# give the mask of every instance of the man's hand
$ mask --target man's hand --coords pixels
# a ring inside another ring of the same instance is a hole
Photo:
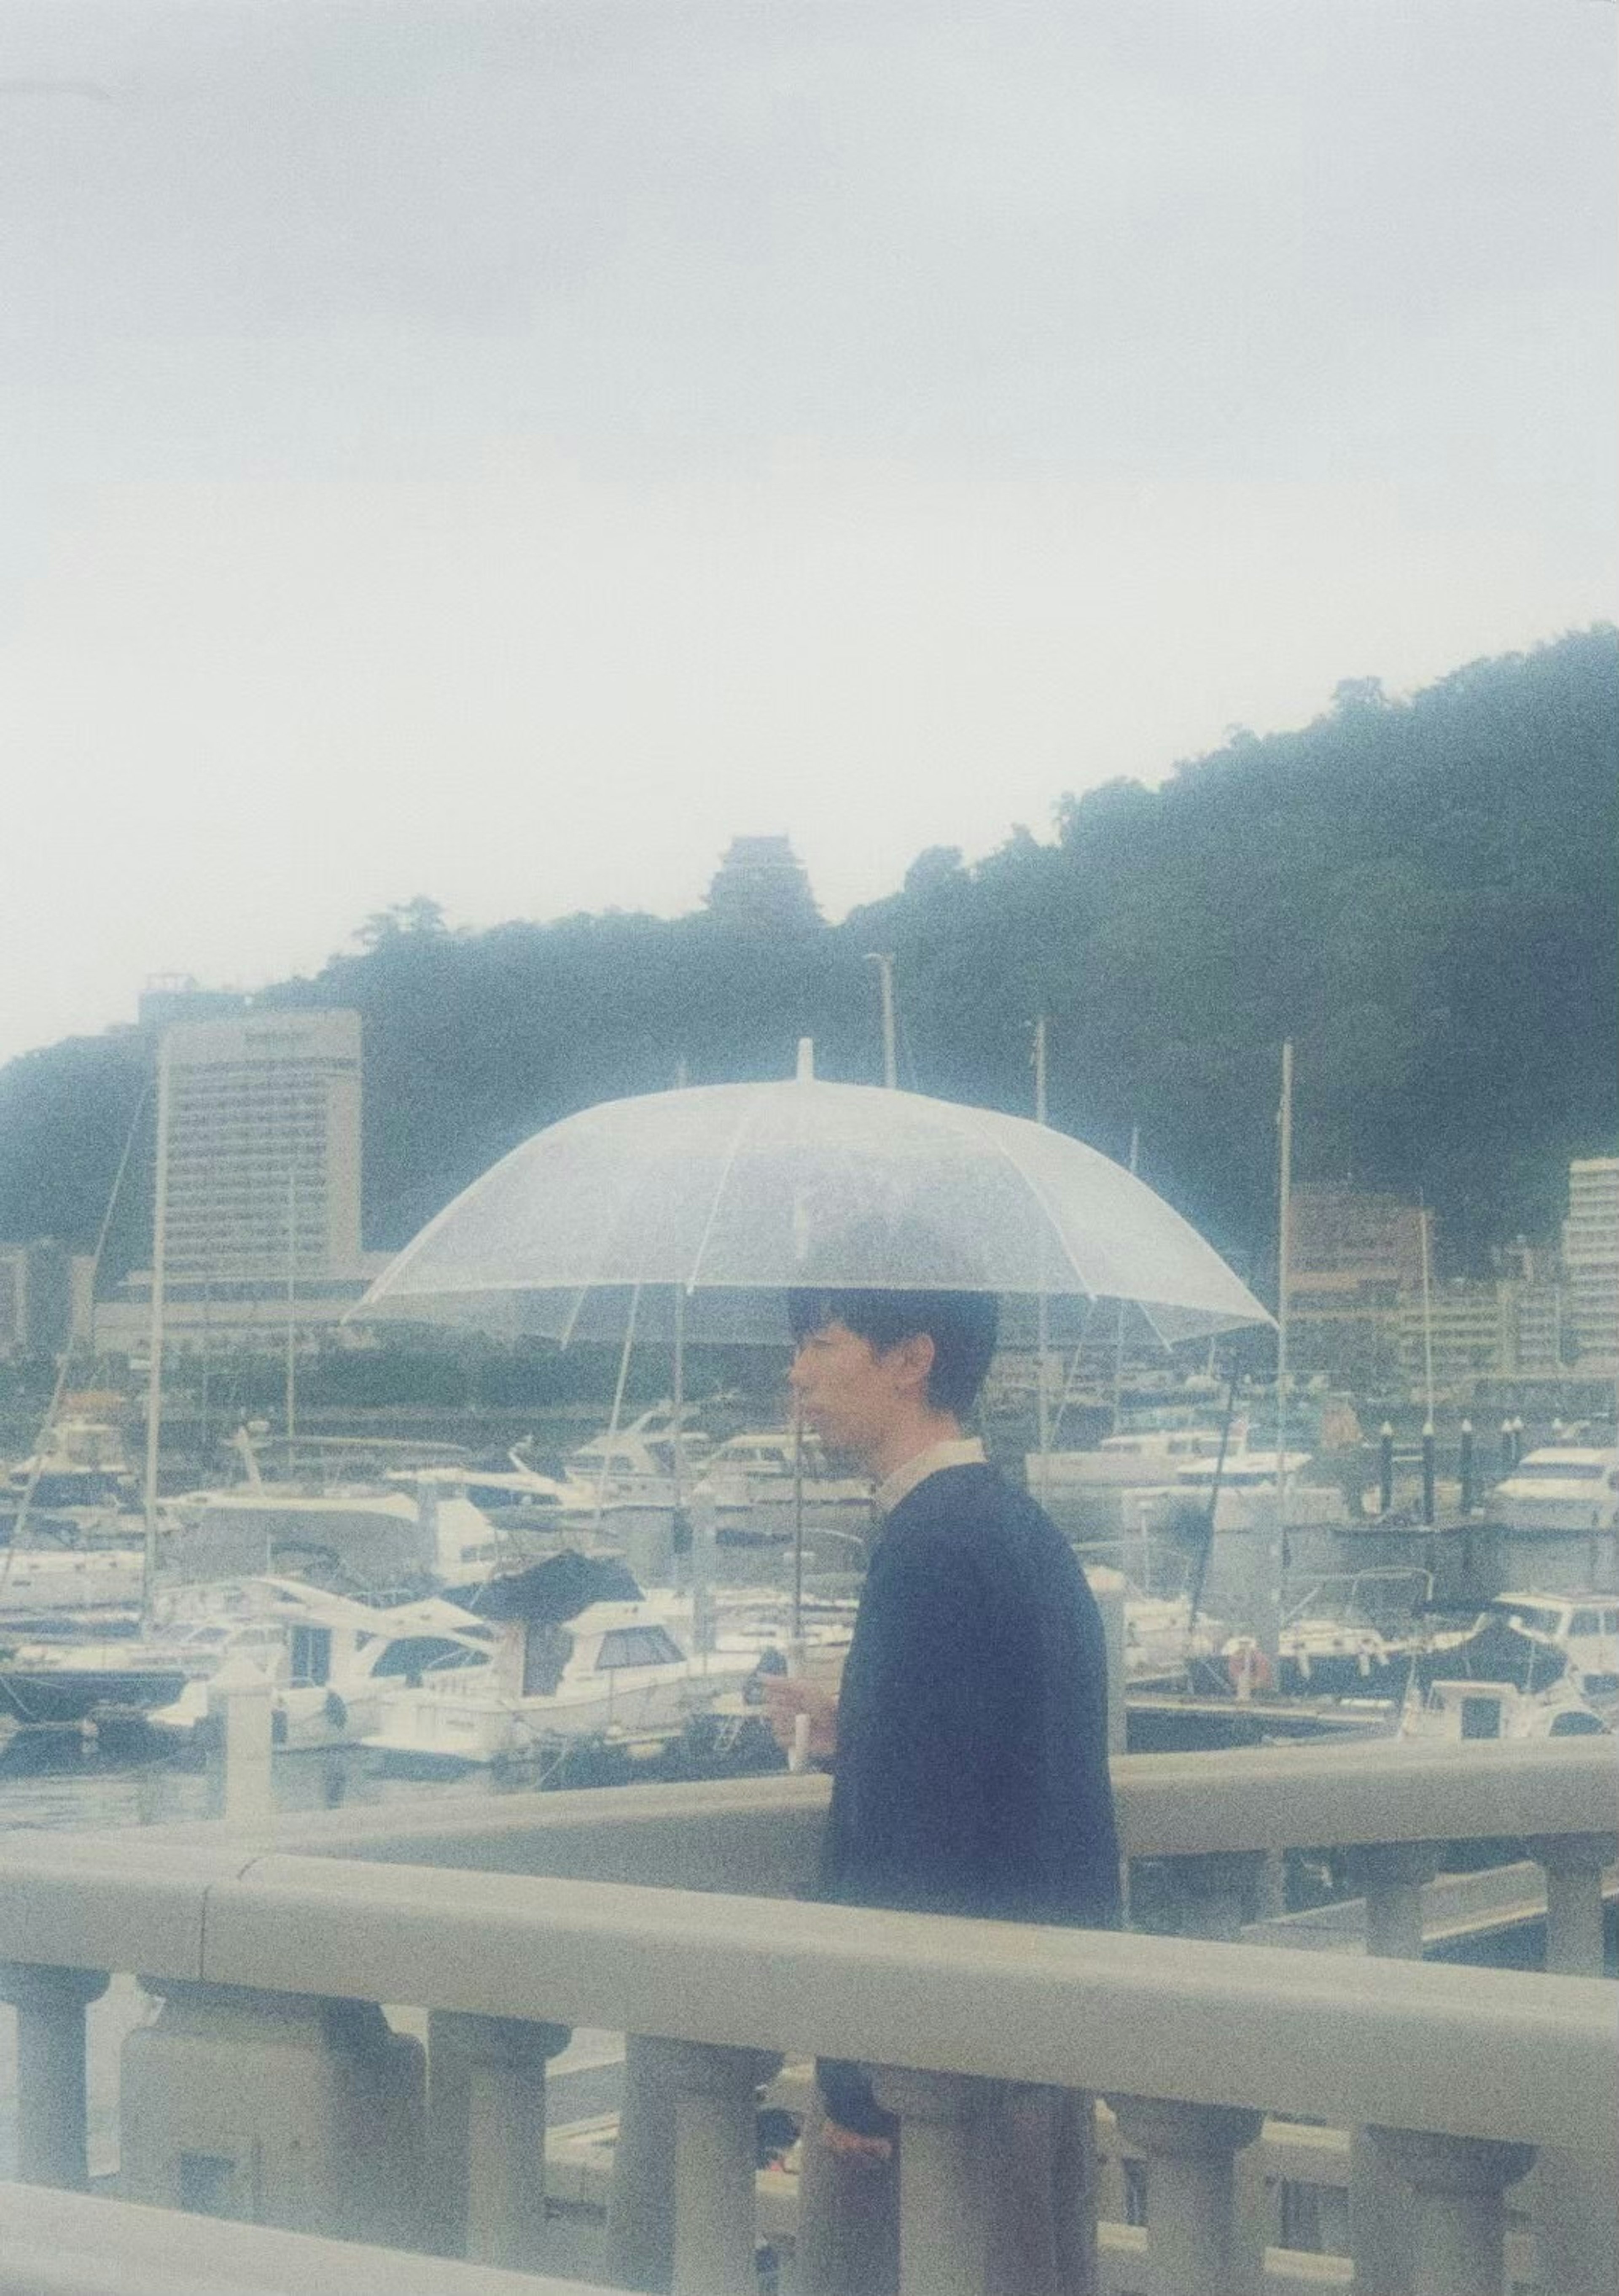
[[[764,1683],[765,1712],[773,1734],[784,1751],[790,1752],[794,1743],[796,1717],[803,1713],[809,1718],[808,1755],[812,1758],[831,1758],[837,1751],[837,1697],[829,1688],[801,1677],[766,1677]]]
[[[874,2168],[888,2161],[893,2156],[893,2140],[884,2136],[869,2136],[852,2131],[829,2117],[822,2121],[821,2134],[822,2144],[836,2157]]]

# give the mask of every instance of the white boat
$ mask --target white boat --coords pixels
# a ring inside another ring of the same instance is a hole
[[[691,1423],[689,1408],[680,1414],[680,1445],[676,1458],[675,1407],[666,1401],[650,1407],[617,1431],[604,1430],[568,1455],[563,1488],[573,1512],[596,1513],[614,1503],[672,1505],[703,1470],[714,1447],[709,1437]]]
[[[466,1496],[428,1481],[411,1493],[390,1486],[323,1492],[261,1481],[229,1490],[197,1493],[164,1504],[158,1565],[162,1578],[195,1581],[303,1574],[354,1587],[384,1590],[429,1583],[446,1592],[479,1587],[508,1560],[508,1549],[493,1524]]]
[[[159,1738],[190,1742],[206,1722],[210,1678],[231,1656],[249,1656],[272,1682],[272,1742],[288,1751],[311,1751],[357,1742],[378,1725],[386,1698],[405,1684],[451,1672],[488,1670],[495,1639],[495,1629],[454,1604],[435,1597],[380,1609],[294,1581],[266,1579],[247,1582],[238,1594],[246,1615],[195,1622],[176,1649],[192,1669],[175,1697],[147,1714],[147,1727]]]
[[[1419,1698],[1409,1700],[1402,1711],[1398,1734],[1403,1739],[1460,1741],[1522,1741],[1607,1734],[1609,1726],[1567,1677],[1542,1689],[1527,1692],[1511,1684],[1464,1679],[1432,1681]]]
[[[1492,1490],[1485,1511],[1490,1519],[1512,1531],[1559,1533],[1612,1532],[1619,1526],[1619,1447],[1557,1444],[1528,1452]]]
[[[693,1501],[713,1504],[717,1536],[724,1544],[769,1542],[791,1538],[800,1488],[805,1518],[819,1526],[836,1525],[857,1538],[870,1527],[874,1502],[874,1485],[867,1476],[836,1472],[818,1439],[805,1431],[798,1454],[790,1429],[748,1431],[729,1439],[715,1450],[692,1491]]]
[[[1124,1668],[1126,1682],[1139,1687],[1149,1683],[1182,1682],[1194,1661],[1212,1660],[1221,1651],[1226,1633],[1225,1623],[1200,1613],[1194,1619],[1189,1594],[1173,1596],[1126,1593],[1124,1607]]]
[[[126,1455],[121,1431],[114,1423],[86,1415],[68,1415],[55,1422],[42,1439],[42,1449],[15,1464],[5,1476],[6,1496],[18,1501],[31,1493],[30,1507],[45,1511],[65,1507],[94,1507],[115,1503],[134,1493],[135,1477]]]
[[[1182,1466],[1170,1488],[1158,1491],[1147,1505],[1147,1518],[1154,1527],[1163,1527],[1179,1513],[1207,1517],[1211,1498],[1214,1504],[1214,1528],[1217,1533],[1270,1529],[1277,1523],[1281,1480],[1277,1452],[1245,1449],[1235,1457],[1196,1459]],[[1310,1481],[1305,1475],[1312,1455],[1303,1450],[1286,1454],[1286,1510],[1288,1529],[1344,1526],[1351,1521],[1347,1501],[1339,1485]]]
[[[48,1546],[29,1545],[0,1553],[0,1624],[59,1612],[133,1608],[142,1598],[144,1556],[143,1548],[89,1546]]]
[[[1597,1632],[1579,1638],[1587,1653],[1601,1656],[1606,1646],[1600,1621],[1604,1604],[1587,1596],[1572,1602],[1567,1620],[1549,1616],[1562,1606],[1542,1597],[1509,1597],[1489,1605],[1465,1636],[1449,1636],[1413,1664],[1399,1724],[1401,1736],[1462,1739],[1526,1739],[1599,1734],[1609,1725],[1589,1692],[1601,1677],[1594,1668],[1588,1676],[1574,1661],[1568,1638],[1577,1610],[1595,1611]]]
[[[654,1747],[725,1693],[737,1693],[759,1667],[756,1647],[696,1652],[691,1601],[661,1595],[593,1603],[563,1623],[547,1618],[507,1618],[497,1624],[491,1666],[474,1676],[424,1677],[419,1688],[396,1691],[383,1699],[377,1724],[362,1742],[399,1765],[450,1770],[524,1762],[591,1742],[631,1753]]]
[[[1319,1577],[1296,1595],[1279,1636],[1279,1689],[1285,1694],[1304,1696],[1397,1696],[1403,1692],[1418,1656],[1435,1646],[1425,1607],[1432,1593],[1432,1573],[1418,1569],[1394,1567]],[[1229,1640],[1221,1652],[1232,1674],[1258,1646],[1251,1636]]]
[[[1504,1592],[1487,1604],[1484,1616],[1504,1619],[1517,1633],[1551,1645],[1564,1655],[1583,1696],[1599,1708],[1619,1701],[1619,1597],[1586,1595],[1566,1596],[1528,1592]]]
[[[514,1450],[506,1469],[480,1469],[460,1464],[388,1470],[386,1481],[415,1491],[429,1488],[443,1497],[465,1499],[479,1510],[497,1530],[516,1532],[571,1529],[583,1516],[595,1513],[594,1496],[573,1480],[547,1476],[526,1465]]]
[[[1046,1490],[1054,1497],[1118,1492],[1164,1486],[1174,1479],[1184,1466],[1196,1462],[1217,1460],[1221,1448],[1221,1431],[1206,1427],[1148,1428],[1109,1435],[1094,1447],[1028,1452],[1024,1462],[1030,1491]],[[1234,1423],[1226,1445],[1228,1466],[1243,1451],[1245,1430]]]

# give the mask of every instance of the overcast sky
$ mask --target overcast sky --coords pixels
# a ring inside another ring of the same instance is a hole
[[[692,908],[732,833],[790,832],[829,916],[890,890],[925,846],[990,850],[1019,822],[1047,836],[1058,797],[1120,773],[1153,779],[1239,724],[1304,723],[1353,675],[1404,692],[1478,654],[1526,645],[1615,612],[1614,7],[1587,0],[0,0],[0,720],[6,759],[0,1055],[126,1017],[153,972],[251,986],[321,964],[372,910],[425,891],[466,925],[607,907]]]

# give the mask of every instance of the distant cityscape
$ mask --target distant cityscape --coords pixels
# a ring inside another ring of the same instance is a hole
[[[281,1344],[290,1324],[303,1341],[334,1328],[393,1255],[361,1249],[362,1049],[356,1011],[256,1011],[247,996],[164,980],[142,996],[139,1025],[165,1048],[168,1131],[164,1322],[167,1342],[181,1349]],[[1591,1158],[1569,1164],[1566,1215],[1557,1240],[1519,1238],[1498,1250],[1488,1278],[1438,1277],[1433,1215],[1392,1194],[1304,1184],[1292,1193],[1288,1295],[1291,1361],[1300,1377],[1319,1374],[1363,1393],[1435,1393],[1466,1402],[1479,1382],[1619,1378],[1619,1158]],[[94,1298],[93,1259],[47,1236],[0,1242],[0,1357],[56,1356],[71,1343],[112,1357],[143,1351],[151,1322],[152,1271],[132,1272],[109,1298]],[[739,840],[729,856],[738,899],[761,898],[760,875],[781,879],[796,869],[784,840]]]

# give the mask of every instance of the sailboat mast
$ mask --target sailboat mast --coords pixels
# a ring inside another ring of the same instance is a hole
[[[286,1293],[285,1414],[287,1451],[287,1472],[290,1478],[293,1477],[296,1430],[297,1177],[295,1163],[289,1171],[288,1195],[288,1245]]]
[[[158,1054],[158,1086],[155,1136],[154,1210],[143,1499],[143,1610],[149,1612],[157,1560],[157,1497],[160,1429],[171,1092],[168,1035],[165,1033],[159,1039]]]
[[[1419,1206],[1425,1383],[1425,1435],[1431,1436],[1435,1431],[1435,1400],[1430,1278],[1430,1237],[1428,1212],[1424,1199]]]
[[[1283,1043],[1281,1053],[1281,1095],[1279,1116],[1279,1220],[1276,1389],[1279,1515],[1285,1529],[1287,1480],[1287,1442],[1290,1273],[1290,1218],[1292,1131],[1293,1046],[1291,1040]]]
[[[1285,1611],[1288,1551],[1288,1436],[1289,1371],[1288,1356],[1291,1238],[1290,1215],[1293,1111],[1293,1043],[1287,1039],[1281,1047],[1281,1087],[1279,1114],[1279,1218],[1276,1386],[1276,1529],[1270,1560],[1270,1597],[1262,1643],[1274,1669],[1279,1669],[1280,1633]]]
[[[1117,1434],[1120,1426],[1125,1347],[1126,1309],[1124,1300],[1117,1302],[1115,1341],[1115,1355],[1111,1415],[1111,1431]],[[1128,1168],[1132,1177],[1137,1174],[1139,1160],[1139,1126],[1132,1124],[1131,1131]]]
[[[1049,1301],[1043,1281],[1038,1298],[1037,1361],[1037,1396],[1040,1499],[1043,1505],[1050,1501],[1050,1457],[1051,1439],[1048,1383],[1050,1345],[1050,1316]],[[1047,1097],[1047,1019],[1043,1013],[1035,1020],[1034,1030],[1034,1103],[1036,1122],[1044,1125],[1048,1119]]]

